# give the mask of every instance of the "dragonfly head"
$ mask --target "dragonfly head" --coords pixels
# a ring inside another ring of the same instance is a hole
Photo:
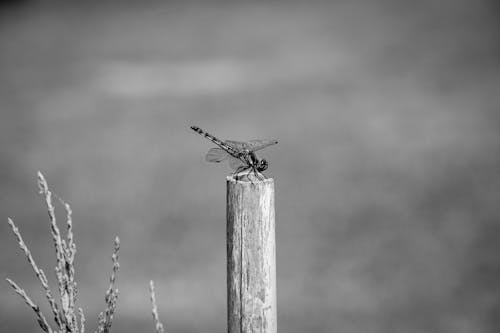
[[[263,159],[259,162],[258,168],[257,168],[259,172],[265,171],[268,167],[268,163],[267,160]]]

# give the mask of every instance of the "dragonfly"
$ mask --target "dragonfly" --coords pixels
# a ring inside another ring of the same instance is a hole
[[[269,168],[269,164],[266,159],[259,159],[256,154],[256,152],[270,146],[277,144],[278,140],[252,140],[245,142],[230,140],[221,140],[196,126],[191,126],[192,130],[208,139],[218,146],[209,150],[205,157],[206,161],[210,162],[219,163],[228,160],[230,167],[234,170],[233,177],[245,171],[248,171],[247,178],[252,172],[259,179],[263,178],[262,172]]]

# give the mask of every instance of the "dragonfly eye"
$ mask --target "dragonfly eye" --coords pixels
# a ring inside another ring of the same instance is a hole
[[[268,168],[268,164],[267,160],[263,159],[260,162],[259,171],[264,171]]]

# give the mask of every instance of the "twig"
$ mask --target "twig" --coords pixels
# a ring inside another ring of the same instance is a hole
[[[60,198],[56,196],[60,202],[64,205],[67,215],[67,219],[66,223],[67,229],[67,241],[62,240],[64,259],[63,267],[64,267],[63,273],[64,279],[62,282],[64,293],[67,300],[67,307],[63,309],[67,324],[76,332],[78,332],[77,317],[75,313],[75,306],[77,295],[77,284],[75,280],[74,259],[76,252],[76,246],[74,242],[72,228],[72,211],[70,205]]]
[[[28,306],[32,308],[35,313],[37,317],[37,320],[42,330],[48,333],[52,333],[53,332],[46,320],[46,319],[38,306],[29,298],[24,289],[20,288],[15,282],[8,278],[7,277],[7,281],[18,295],[23,299]]]
[[[83,311],[83,310],[80,306],[79,310],[80,320],[80,333],[85,333],[85,317]]]
[[[162,323],[160,322],[158,312],[156,301],[154,283],[152,279],[150,282],[150,297],[152,305],[152,314],[155,325],[156,333],[164,333],[164,327]]]
[[[59,311],[58,306],[52,294],[45,274],[42,269],[39,269],[29,249],[25,243],[22,237],[18,228],[15,224],[12,219],[8,218],[8,223],[11,227],[13,232],[18,240],[18,244],[21,249],[24,253],[33,270],[40,281],[45,291],[47,299],[50,305],[50,307],[54,316],[54,319],[59,328],[63,327],[59,315]]]
[[[119,257],[120,242],[118,237],[116,237],[114,243],[114,247],[112,256],[113,266],[112,272],[110,278],[110,284],[105,296],[106,308],[104,313],[101,312],[99,315],[99,320],[98,327],[96,333],[108,333],[111,327],[114,314],[116,308],[116,304],[118,296],[118,289],[115,289],[116,280],[119,267],[118,257]]]
[[[66,289],[67,281],[67,277],[64,273],[65,267],[65,263],[63,243],[60,232],[56,222],[55,209],[52,202],[52,192],[49,190],[48,185],[42,173],[37,172],[38,180],[39,193],[44,196],[48,212],[51,230],[51,233],[54,244],[56,256],[56,265],[55,270],[59,289],[62,311],[59,315],[60,328],[68,331],[72,331],[71,322],[67,320],[69,315],[68,311],[69,305],[69,297]]]

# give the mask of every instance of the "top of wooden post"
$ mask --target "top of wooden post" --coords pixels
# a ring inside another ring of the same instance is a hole
[[[262,185],[274,182],[273,178],[269,178],[261,179],[257,178],[253,173],[248,174],[245,172],[242,174],[234,175],[227,176],[226,179],[229,182],[233,183],[252,184],[258,184]]]

